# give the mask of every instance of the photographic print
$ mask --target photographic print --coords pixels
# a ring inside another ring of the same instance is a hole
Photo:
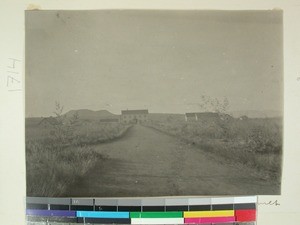
[[[25,73],[26,89],[25,94],[26,170],[27,196],[38,197],[138,197],[204,195],[275,195],[281,192],[282,149],[283,133],[283,33],[282,10],[259,11],[175,10],[94,10],[88,11],[40,10],[26,11],[25,20]]]

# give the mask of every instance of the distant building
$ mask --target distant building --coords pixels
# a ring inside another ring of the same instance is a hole
[[[148,110],[123,110],[121,111],[120,122],[125,123],[140,123],[147,122],[148,120],[148,114],[149,114]]]
[[[229,120],[233,118],[231,116],[227,114],[223,114],[212,112],[194,112],[192,113],[186,113],[185,116],[185,120],[188,122],[199,121],[210,120]]]
[[[119,119],[115,118],[109,118],[105,119],[100,119],[100,122],[103,123],[118,123],[119,121]]]
[[[194,112],[192,113],[186,113],[185,116],[185,120],[189,122],[192,121],[196,121],[206,119],[210,119],[215,118],[213,119],[219,118],[219,114],[218,113],[208,112]]]
[[[194,121],[198,121],[197,113],[185,113],[185,120],[188,122]]]

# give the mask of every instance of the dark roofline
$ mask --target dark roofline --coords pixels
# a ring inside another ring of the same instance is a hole
[[[218,115],[218,113],[216,112],[193,112],[189,113],[185,113],[186,116],[190,116],[201,115]]]
[[[144,109],[146,110],[122,110],[121,113],[122,115],[135,114],[148,114],[149,113],[148,110]]]
[[[184,114],[188,117],[193,116],[194,118],[195,114],[196,113],[186,113]]]

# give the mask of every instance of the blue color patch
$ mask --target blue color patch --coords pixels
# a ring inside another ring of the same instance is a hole
[[[76,214],[77,217],[94,218],[130,218],[129,216],[129,212],[117,212],[99,211],[100,212],[92,211],[77,211]]]

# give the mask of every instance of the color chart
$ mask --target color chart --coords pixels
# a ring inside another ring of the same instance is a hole
[[[210,198],[206,197],[202,198],[198,197],[180,198],[121,198],[117,199],[109,198],[40,198],[28,197],[26,200],[26,213],[28,225],[41,224],[65,224],[154,224],[221,224],[225,225],[240,224],[255,224],[256,220],[256,212],[257,196],[241,196],[239,197],[214,197]]]

